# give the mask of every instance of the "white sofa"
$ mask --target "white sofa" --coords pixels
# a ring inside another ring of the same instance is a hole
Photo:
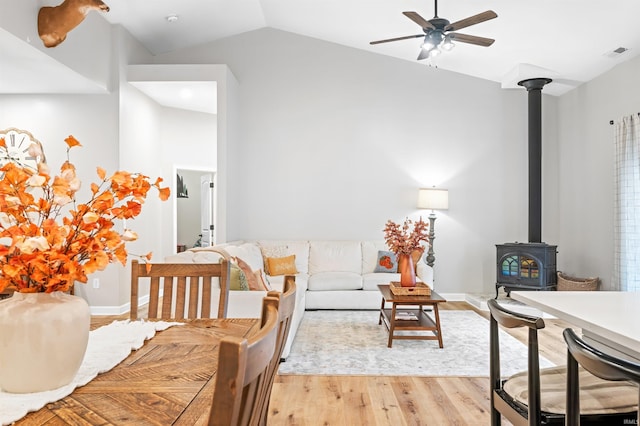
[[[289,337],[282,355],[286,359],[305,310],[336,309],[379,309],[381,302],[381,296],[376,285],[399,280],[399,274],[374,272],[378,257],[378,251],[388,251],[384,241],[367,241],[345,240],[341,241],[305,240],[258,240],[228,243],[208,248],[196,248],[164,258],[166,262],[175,263],[195,262],[200,263],[217,263],[221,255],[216,250],[222,249],[231,256],[241,258],[254,270],[265,269],[264,254],[275,253],[282,255],[295,255],[296,279],[297,291],[295,308]],[[266,291],[231,291],[229,296],[228,317],[235,318],[260,316],[262,300]],[[416,266],[417,279],[432,287],[433,281],[433,269],[420,259]],[[282,291],[284,275],[267,275],[267,280],[273,289]]]

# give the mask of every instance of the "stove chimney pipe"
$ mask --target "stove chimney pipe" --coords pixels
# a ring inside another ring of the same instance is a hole
[[[552,81],[550,78],[534,78],[520,81],[518,85],[525,87],[528,92],[528,127],[529,175],[529,242],[536,243],[541,243],[542,201],[542,184],[541,180],[542,158],[542,125],[541,102],[541,91],[544,86]]]

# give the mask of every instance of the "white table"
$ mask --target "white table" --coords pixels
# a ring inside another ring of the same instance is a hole
[[[640,293],[632,292],[590,291],[581,292],[567,291],[512,291],[510,296],[514,299],[553,315],[578,327],[582,328],[584,339],[610,353],[612,348],[620,355],[626,355],[636,361],[640,361]]]

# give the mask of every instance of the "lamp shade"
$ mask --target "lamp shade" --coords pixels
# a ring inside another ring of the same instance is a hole
[[[448,189],[423,188],[419,190],[417,208],[436,210],[448,210]]]

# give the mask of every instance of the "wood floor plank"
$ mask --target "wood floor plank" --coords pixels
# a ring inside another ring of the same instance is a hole
[[[369,392],[372,403],[373,412],[375,420],[375,424],[379,426],[390,425],[406,426],[408,424],[399,402],[393,390],[392,384],[387,377],[366,376],[362,379],[367,381],[363,384]],[[346,411],[351,408],[345,407]]]
[[[338,383],[341,384],[343,399],[342,404],[344,408],[342,410],[344,424],[352,425],[361,424],[376,425],[373,407],[370,395],[366,390],[366,378],[359,376],[346,376],[337,379]]]
[[[328,376],[323,380],[316,379],[314,382],[315,386],[318,391],[318,401],[323,401],[319,405],[321,408],[314,417],[319,425],[324,425],[345,424],[343,415],[344,407],[344,397],[341,385],[342,377]]]
[[[491,403],[488,399],[488,385],[486,389],[487,398],[481,399],[471,396],[470,391],[476,390],[468,386],[473,382],[467,378],[464,379],[456,378],[454,379],[439,380],[439,384],[450,400],[452,405],[456,407],[460,407],[464,406],[466,410],[459,410],[463,421],[459,424],[472,424],[477,420],[478,416],[482,416],[486,414],[486,404]],[[487,382],[487,378],[482,378],[483,382]]]
[[[98,426],[111,424],[108,420],[96,414],[91,410],[86,409],[82,401],[80,401],[74,397],[63,399],[50,404],[48,407],[61,420],[67,424],[80,425],[94,425]],[[91,402],[93,404],[99,401],[103,396],[95,396]]]

